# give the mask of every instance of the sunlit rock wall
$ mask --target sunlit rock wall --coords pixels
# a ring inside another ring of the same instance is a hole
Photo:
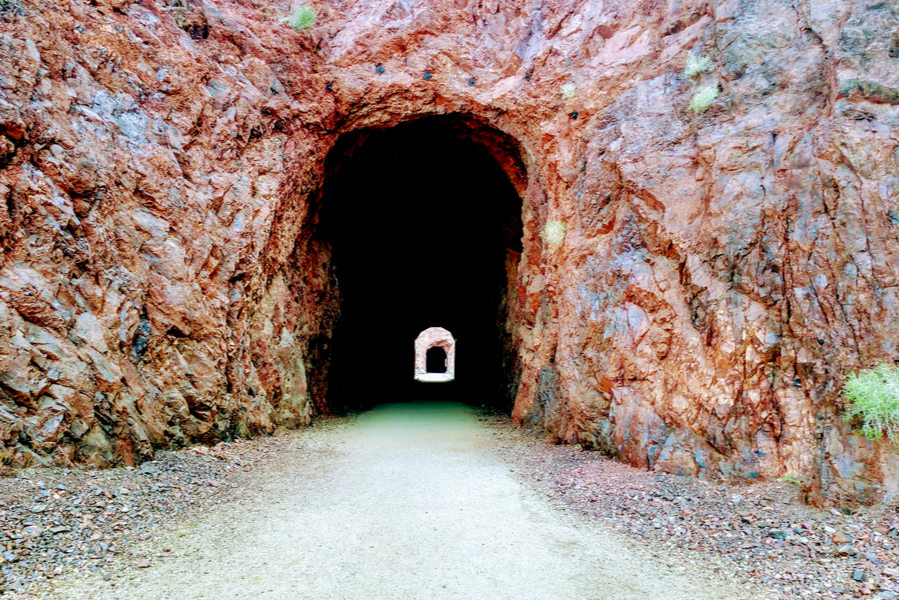
[[[0,437],[15,463],[127,463],[149,457],[156,447],[295,427],[328,410],[325,394],[329,333],[339,310],[339,288],[329,266],[330,249],[314,237],[326,153],[342,133],[432,114],[466,113],[485,125],[474,137],[492,147],[523,199],[524,249],[505,300],[516,399],[515,418],[645,467],[706,476],[803,476],[810,499],[869,500],[896,486],[896,449],[854,435],[840,417],[839,383],[848,370],[897,360],[897,10],[891,3],[750,0],[738,2],[446,1],[317,1],[318,19],[311,31],[293,31],[281,22],[289,2],[8,1],[0,5]],[[692,79],[682,74],[688,55],[710,57],[713,69]],[[720,91],[706,111],[688,107],[699,87]],[[540,234],[548,221],[565,224],[560,243],[546,243]]]

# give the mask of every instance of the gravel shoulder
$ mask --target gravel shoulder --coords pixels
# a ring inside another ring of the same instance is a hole
[[[195,523],[206,511],[254,492],[254,482],[261,465],[271,465],[288,450],[297,451],[295,440],[280,436],[217,445],[213,448],[196,447],[176,452],[159,452],[156,459],[137,468],[95,470],[47,468],[22,470],[0,479],[0,595],[6,599],[55,597],[49,593],[56,579],[96,575],[106,581],[127,577],[132,570],[150,561],[154,540],[175,524]]]
[[[493,450],[492,428],[460,405],[387,406],[345,423],[319,427],[286,436],[294,442],[246,483],[247,493],[158,538],[148,550],[153,564],[110,582],[95,574],[62,582],[53,592],[56,598],[110,599],[139,597],[147,600],[206,598],[323,598],[327,599],[460,598],[587,600],[689,600],[754,598],[752,592],[698,564],[688,564],[645,549],[622,536],[585,522],[528,487]]]
[[[865,598],[898,599],[898,507],[896,501],[870,507],[820,509],[798,502],[798,486],[779,481],[707,481],[636,469],[576,446],[550,444],[541,433],[511,427],[508,417],[495,416],[490,419],[494,451],[515,470],[525,484],[555,504],[582,516],[585,520],[621,534],[649,548],[662,549],[683,560],[726,575],[748,585],[767,600],[800,599],[821,600]]]

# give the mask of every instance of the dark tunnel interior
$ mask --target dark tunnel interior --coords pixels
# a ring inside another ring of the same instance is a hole
[[[427,350],[426,355],[426,373],[447,373],[447,354],[441,347],[432,347]]]
[[[471,125],[457,117],[428,117],[381,131],[370,131],[341,138],[327,159],[317,236],[331,245],[333,266],[341,296],[340,316],[331,341],[331,364],[328,377],[328,404],[334,412],[365,410],[384,403],[430,400],[455,400],[506,411],[512,407],[508,369],[504,369],[504,300],[507,288],[506,258],[517,264],[522,247],[521,200],[503,170],[484,145],[471,139]],[[414,382],[414,340],[421,331],[434,325],[448,329],[457,341],[455,381],[443,383]]]

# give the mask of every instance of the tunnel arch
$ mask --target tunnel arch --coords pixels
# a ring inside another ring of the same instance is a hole
[[[385,121],[376,125],[367,125],[367,121],[346,123],[327,152],[322,178],[323,183],[340,172],[358,149],[364,146],[372,137],[393,130],[426,125],[449,129],[460,139],[471,141],[486,150],[505,174],[523,202],[528,197],[530,153],[515,135],[507,132],[498,124],[471,113],[460,112],[445,114],[419,113],[400,119],[385,117]],[[319,188],[316,199],[316,204],[323,199],[324,185]],[[313,207],[315,211],[321,210],[321,205]]]
[[[516,318],[517,273],[523,250],[523,197],[527,189],[528,176],[520,145],[514,138],[469,115],[423,116],[385,129],[367,129],[347,133],[337,141],[325,161],[325,177],[312,217],[317,223],[315,240],[329,249],[332,270],[340,288],[340,315],[330,345],[327,397],[329,407],[338,411],[372,405],[358,382],[381,381],[405,397],[415,393],[406,377],[399,379],[407,350],[394,344],[436,319],[481,341],[464,360],[471,368],[453,382],[459,388],[482,387],[491,404],[511,410],[515,392],[516,342],[509,322]],[[365,365],[366,373],[348,368],[347,350],[363,343],[359,335],[373,335],[383,349]],[[415,248],[441,247],[442,261],[435,269],[417,261]],[[396,356],[397,372],[382,357]],[[471,291],[472,303],[464,298]]]

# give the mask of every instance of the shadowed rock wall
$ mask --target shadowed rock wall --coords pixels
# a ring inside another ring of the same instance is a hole
[[[312,413],[327,413],[324,390],[329,335],[339,311],[339,289],[329,267],[330,249],[313,236],[326,154],[342,134],[368,127],[383,128],[422,115],[464,113],[473,119],[472,137],[491,148],[523,198],[524,248],[505,299],[517,389],[515,418],[639,465],[673,472],[753,476],[803,475],[811,498],[870,499],[880,496],[878,484],[896,478],[896,449],[852,435],[840,418],[839,383],[848,370],[897,359],[897,7],[849,1],[614,2],[566,1],[319,2],[316,28],[299,33],[278,22],[291,8],[287,2],[7,0],[0,7],[0,442],[12,450],[15,463],[131,463],[166,445],[258,433],[308,423]],[[687,106],[699,86],[717,86],[720,93],[708,110],[696,114]],[[691,80],[681,72],[689,55],[711,57],[713,70]],[[548,221],[565,226],[560,243],[546,244],[540,234]]]

